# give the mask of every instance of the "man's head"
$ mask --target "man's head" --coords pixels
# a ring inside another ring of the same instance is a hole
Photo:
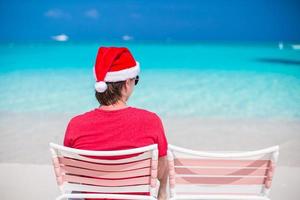
[[[140,71],[139,63],[135,61],[132,55],[128,49],[123,47],[103,47],[99,48],[94,69],[94,73],[96,80],[95,89],[100,93],[104,92],[107,88],[106,82],[115,82],[124,81],[128,79],[132,79],[138,75]]]
[[[119,100],[127,100],[133,91],[134,83],[137,78],[140,71],[139,64],[133,57],[128,49],[123,47],[102,47],[99,48],[94,69],[94,72],[96,80],[95,86],[96,92],[96,97],[100,104],[105,105],[110,105],[115,103]]]

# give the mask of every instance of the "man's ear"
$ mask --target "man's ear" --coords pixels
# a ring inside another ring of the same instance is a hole
[[[130,86],[130,80],[128,78],[125,82],[124,88],[126,92]]]

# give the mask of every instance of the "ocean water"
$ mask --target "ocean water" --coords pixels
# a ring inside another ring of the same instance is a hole
[[[300,52],[288,47],[280,50],[276,43],[261,44],[239,43],[167,43],[163,44],[155,43],[44,43],[0,44],[0,113],[7,112],[33,112],[81,113],[99,106],[94,97],[94,79],[92,70],[98,46],[127,46],[132,52],[141,65],[140,81],[129,101],[129,105],[148,109],[157,113],[162,116],[183,117],[226,118],[269,118],[300,119]]]

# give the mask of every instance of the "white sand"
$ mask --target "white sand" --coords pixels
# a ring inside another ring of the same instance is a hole
[[[270,120],[260,119],[242,120],[186,118],[163,118],[165,128],[169,143],[201,150],[254,150],[274,145],[280,145],[279,167],[277,169],[271,193],[272,200],[295,199],[300,199],[300,190],[296,187],[300,185],[300,157],[297,152],[300,152],[300,121],[292,120]],[[0,190],[1,199],[26,199],[30,200],[41,199],[53,199],[58,193],[54,176],[50,163],[50,154],[48,148],[48,143],[51,142],[61,143],[63,138],[64,130],[71,115],[61,114],[21,113],[6,113],[2,112],[0,115],[0,180],[4,180],[7,182],[1,181]]]

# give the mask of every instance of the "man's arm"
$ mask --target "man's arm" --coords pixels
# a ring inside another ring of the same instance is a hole
[[[158,159],[158,180],[160,181],[160,185],[158,193],[158,200],[166,200],[167,198],[167,190],[166,192],[167,187],[168,171],[168,163],[167,156],[163,156]]]

